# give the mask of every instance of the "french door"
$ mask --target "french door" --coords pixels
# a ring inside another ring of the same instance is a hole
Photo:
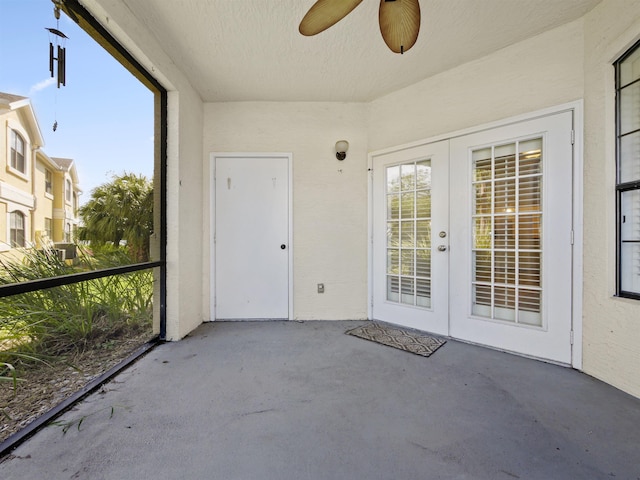
[[[566,112],[453,138],[449,140],[373,156],[373,318],[522,354],[571,364],[572,295],[572,179],[573,157],[571,138],[572,112]]]
[[[457,199],[457,207],[451,210],[452,232],[451,241],[452,254],[450,268],[453,288],[451,299],[450,333],[453,337],[523,354],[564,363],[571,364],[572,296],[572,174],[573,162],[571,137],[572,113],[567,112],[457,138],[451,141],[451,166],[456,178],[451,184],[451,195]]]
[[[445,335],[448,331],[448,222],[449,144],[445,141],[407,150],[403,150],[376,157],[373,171],[374,259],[374,290],[373,313],[375,319]]]

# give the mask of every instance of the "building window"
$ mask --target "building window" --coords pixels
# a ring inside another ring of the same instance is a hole
[[[18,211],[10,213],[10,241],[12,247],[25,247],[25,218],[24,214]]]
[[[46,169],[45,174],[45,192],[48,194],[53,194],[52,185],[52,173],[50,170]]]
[[[24,174],[26,173],[25,154],[25,142],[21,135],[14,130],[11,130],[11,152],[10,167]]]
[[[48,239],[52,239],[52,219],[50,218],[45,218],[44,222],[44,226],[45,234],[48,238]]]
[[[70,223],[66,223],[65,228],[65,232],[64,239],[66,243],[71,243],[71,225]]]
[[[68,178],[65,183],[66,187],[65,192],[66,198],[66,200],[69,204],[71,201],[71,197],[72,187],[71,182]]]
[[[617,292],[618,296],[640,299],[640,41],[615,62],[616,80],[616,111],[617,160],[616,196],[617,220]]]

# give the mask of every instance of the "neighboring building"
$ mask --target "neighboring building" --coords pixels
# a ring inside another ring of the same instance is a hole
[[[78,207],[78,197],[80,193],[77,171],[73,160],[62,158],[51,158],[42,151],[44,141],[29,98],[0,92],[0,116],[2,132],[0,136],[0,252],[8,252],[17,248],[41,248],[61,243],[72,243],[79,221],[77,215]]]

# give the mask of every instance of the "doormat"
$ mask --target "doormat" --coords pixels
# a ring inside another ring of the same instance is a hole
[[[439,348],[446,343],[446,341],[416,331],[403,329],[372,322],[347,331],[346,334],[354,336],[419,355],[426,357],[430,356]]]

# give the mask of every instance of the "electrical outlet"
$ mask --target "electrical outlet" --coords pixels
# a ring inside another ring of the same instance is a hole
[[[323,283],[319,283],[318,285],[317,283],[317,292],[320,293],[324,293],[325,289],[324,285]]]

